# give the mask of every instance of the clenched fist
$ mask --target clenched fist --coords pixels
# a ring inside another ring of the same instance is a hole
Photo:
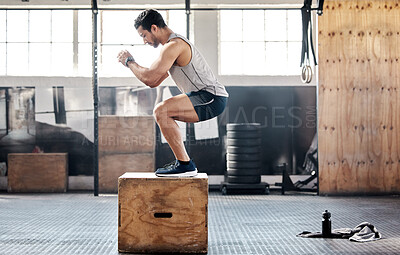
[[[124,50],[120,52],[117,57],[118,61],[125,66],[128,67],[128,63],[129,61],[133,61],[134,63],[134,58],[132,56],[127,50]]]

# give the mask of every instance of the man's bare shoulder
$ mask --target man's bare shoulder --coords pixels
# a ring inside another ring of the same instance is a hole
[[[165,44],[162,50],[161,55],[165,56],[169,56],[174,59],[174,63],[179,66],[184,66],[188,64],[191,58],[191,54],[190,47],[185,41],[179,38],[174,38]]]
[[[170,51],[176,52],[179,54],[187,50],[187,48],[188,44],[183,40],[179,38],[174,38],[172,39],[163,45],[162,52],[172,52]]]
[[[171,40],[167,42],[164,46],[165,46],[173,48],[177,47],[181,47],[185,46],[186,42],[183,40],[179,38],[172,38]]]
[[[161,53],[163,53],[173,51],[179,51],[179,49],[180,45],[175,41],[169,40],[171,41],[166,42],[161,49]]]
[[[160,55],[163,60],[168,59],[169,59],[173,62],[181,55],[183,51],[183,47],[180,45],[181,44],[173,39],[165,43],[161,49]]]

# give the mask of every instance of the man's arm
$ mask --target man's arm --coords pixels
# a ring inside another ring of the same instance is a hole
[[[164,80],[168,77],[168,71],[177,59],[181,52],[181,47],[179,47],[178,43],[174,41],[168,42],[170,43],[165,44],[161,51],[160,55],[157,59],[149,68],[143,67],[136,63],[131,61],[127,63],[130,69],[138,79],[148,86],[152,88],[157,87]],[[132,55],[128,52],[124,51],[119,54],[118,58],[121,63],[125,65],[126,59]]]
[[[159,86],[162,82],[164,80],[169,76],[168,71],[169,69],[162,74],[161,71],[159,72],[155,69],[143,67],[138,64],[135,62],[128,62],[128,68],[133,72],[136,77],[146,85],[152,88]]]

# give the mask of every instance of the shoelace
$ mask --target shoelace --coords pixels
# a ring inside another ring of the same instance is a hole
[[[164,165],[163,168],[169,168],[175,165],[176,164],[176,160],[173,161]]]
[[[176,164],[176,160],[174,161],[173,161],[164,165],[162,168],[167,169],[171,168]]]

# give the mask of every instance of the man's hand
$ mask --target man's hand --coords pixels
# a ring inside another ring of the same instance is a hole
[[[131,58],[133,62],[133,58],[132,55],[126,50],[124,50],[120,52],[117,57],[119,62],[125,66],[127,66],[127,62],[128,58]]]
[[[118,55],[117,58],[120,63],[129,68],[138,79],[146,85],[152,88],[159,86],[161,83],[163,81],[169,76],[168,71],[173,64],[179,54],[179,51],[175,50],[177,44],[174,42],[171,47],[169,44],[163,47],[161,51],[160,55],[150,67],[144,67],[137,64],[130,53],[126,50],[121,51]],[[129,65],[127,65],[131,62],[134,62]]]

